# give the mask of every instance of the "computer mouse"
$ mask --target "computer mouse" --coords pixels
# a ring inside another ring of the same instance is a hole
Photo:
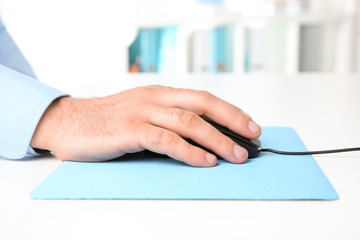
[[[248,153],[248,158],[253,158],[258,157],[261,151],[261,141],[258,139],[248,139],[235,133],[229,129],[225,127],[218,124],[206,117],[202,117],[204,120],[213,126],[219,131],[230,138],[235,142],[246,149]],[[189,139],[185,138],[186,141],[193,145],[201,148],[213,154],[218,158],[222,158],[221,157],[212,151]],[[166,155],[155,153],[145,149],[145,153],[151,156],[158,157],[167,157]]]
[[[219,131],[225,135],[230,138],[248,151],[248,158],[253,158],[258,157],[261,151],[261,141],[258,139],[249,139],[242,136],[221,125],[218,124],[206,117],[201,117]],[[190,140],[187,141],[189,141],[193,144],[206,150],[214,154],[214,153],[194,142]],[[219,157],[216,153],[215,156]]]

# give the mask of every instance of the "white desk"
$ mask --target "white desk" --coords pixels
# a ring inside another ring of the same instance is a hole
[[[44,157],[39,159],[15,161],[0,159],[0,239],[233,239],[360,239],[360,152],[315,156],[316,160],[340,196],[340,200],[332,201],[181,201],[85,200],[32,200],[28,194],[62,162],[54,157]],[[93,83],[94,88],[66,83],[59,83],[55,85],[76,95],[106,94],[129,87],[154,83],[205,89],[239,106],[252,115],[255,120],[264,126],[277,125],[294,127],[309,149],[316,149],[360,146],[360,78],[356,76],[325,76],[309,75],[300,77],[254,76],[235,77],[230,75],[203,77],[192,76],[173,78],[150,76],[145,79],[135,76],[116,82]]]

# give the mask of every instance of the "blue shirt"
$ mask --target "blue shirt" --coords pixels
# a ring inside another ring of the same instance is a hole
[[[39,82],[30,66],[23,56],[14,42],[9,35],[0,18],[0,156],[11,159],[19,159],[24,157],[28,153],[37,154],[29,145],[34,132],[39,121],[44,112],[51,103],[57,98],[68,95],[63,92]]]

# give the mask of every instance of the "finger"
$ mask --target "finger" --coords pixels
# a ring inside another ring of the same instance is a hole
[[[156,114],[149,115],[149,120],[151,124],[164,128],[176,133],[182,137],[189,138],[200,145],[216,153],[224,159],[234,163],[242,163],[246,161],[248,156],[247,151],[232,140],[220,132],[210,124],[203,120],[200,116],[195,113],[181,109],[175,108],[158,108],[158,110],[151,111]]]
[[[217,158],[212,154],[208,153],[202,149],[194,146],[185,141],[185,140],[175,133],[165,129],[155,126],[149,124],[145,124],[140,131],[143,135],[139,138],[140,140],[140,144],[142,147],[154,152],[168,155],[170,157],[178,160],[193,166],[197,166],[206,167],[215,166],[217,162]]]
[[[188,89],[180,89],[168,87],[155,86],[155,87],[159,93],[154,101],[163,106],[170,107],[179,108],[194,112],[199,115],[204,115],[216,122],[245,137],[253,139],[259,137],[261,133],[261,127],[256,123],[252,119],[249,115],[237,107],[215,96],[208,92]]]

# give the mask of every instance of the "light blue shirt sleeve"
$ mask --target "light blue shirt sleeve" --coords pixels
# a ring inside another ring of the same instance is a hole
[[[56,99],[67,94],[54,88],[41,83],[35,79],[35,75],[31,68],[7,32],[0,19],[0,156],[11,159],[19,159],[24,157],[27,153],[32,154],[37,154],[30,146],[30,142],[37,125],[44,112],[51,103]]]

